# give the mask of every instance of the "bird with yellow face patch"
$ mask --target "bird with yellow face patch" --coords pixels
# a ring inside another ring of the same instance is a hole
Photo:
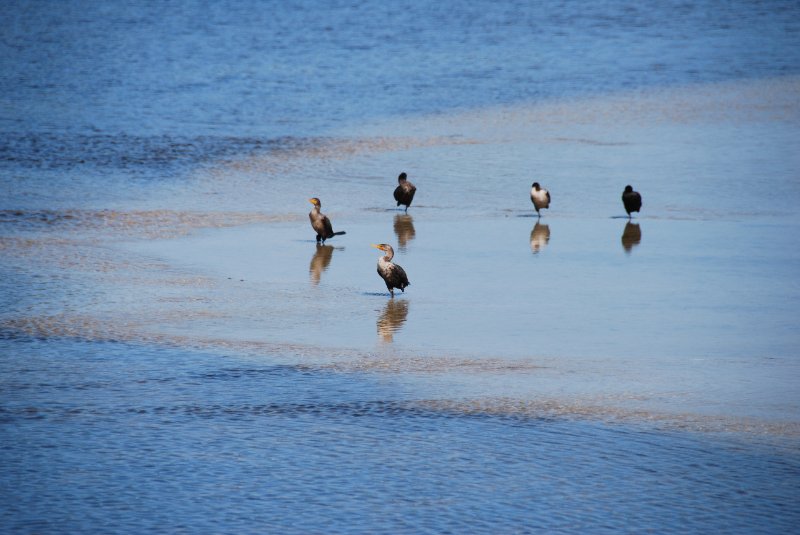
[[[378,273],[384,281],[392,297],[394,297],[393,289],[397,288],[404,292],[404,288],[410,285],[406,273],[402,267],[392,262],[394,255],[393,248],[387,244],[373,244],[372,246],[386,253],[378,259],[377,270]]]
[[[314,206],[309,214],[309,218],[312,226],[316,233],[316,242],[324,244],[325,240],[337,235],[342,235],[346,233],[345,231],[333,232],[332,225],[329,218],[321,212],[321,200],[315,197],[308,200]]]

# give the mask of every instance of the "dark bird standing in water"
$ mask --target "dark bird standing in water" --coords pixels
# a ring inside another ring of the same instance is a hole
[[[317,232],[316,241],[324,244],[325,240],[337,235],[342,235],[346,233],[344,231],[334,232],[333,231],[331,223],[328,217],[321,213],[321,203],[319,199],[315,197],[308,200],[315,206],[309,214],[309,217],[312,228]]]
[[[638,192],[634,191],[631,185],[627,185],[622,195],[622,200],[630,220],[632,212],[639,212],[642,205],[642,200],[641,196]]]
[[[397,288],[404,292],[404,288],[410,285],[406,273],[402,267],[391,262],[394,255],[393,248],[389,245],[385,244],[371,245],[387,254],[384,256],[380,257],[377,266],[377,272],[383,279],[392,297],[394,297],[393,289]]]
[[[405,211],[407,211],[413,200],[416,190],[415,186],[407,180],[407,176],[405,172],[402,172],[398,178],[398,185],[394,191],[394,197],[397,202],[397,206],[405,205]]]
[[[540,209],[549,208],[551,198],[548,190],[541,188],[538,182],[533,182],[530,193],[531,200],[537,212],[537,216],[540,217]]]

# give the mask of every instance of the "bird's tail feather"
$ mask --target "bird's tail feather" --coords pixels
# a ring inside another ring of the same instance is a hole
[[[333,233],[332,236],[341,235],[347,234],[346,233],[346,231],[338,231]]]

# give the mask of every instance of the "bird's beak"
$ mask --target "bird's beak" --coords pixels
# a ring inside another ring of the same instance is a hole
[[[371,245],[371,246],[377,249],[382,250],[382,247],[380,245],[372,244]]]
[[[315,204],[314,203],[313,199],[308,199],[308,200],[311,204]]]

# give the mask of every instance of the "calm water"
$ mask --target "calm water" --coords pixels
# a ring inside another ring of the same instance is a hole
[[[800,216],[800,9],[794,2],[668,3],[644,7],[615,1],[536,6],[514,1],[455,4],[311,1],[270,5],[254,2],[86,5],[80,2],[14,4],[5,9],[0,29],[0,524],[5,533],[142,532],[416,533],[421,532],[790,532],[800,523],[800,325]],[[412,284],[392,300],[375,272],[377,253],[370,243],[391,243]],[[342,235],[317,247],[306,216],[316,195]],[[401,170],[419,187],[408,215],[395,209],[390,194]],[[553,204],[536,219],[527,192],[535,179],[551,190]],[[644,209],[629,222],[619,198],[628,182],[643,193]]]

